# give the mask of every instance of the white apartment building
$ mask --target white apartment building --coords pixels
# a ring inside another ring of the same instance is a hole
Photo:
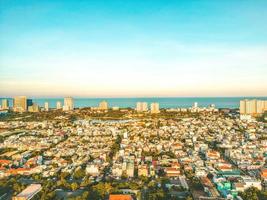
[[[136,111],[139,112],[144,112],[148,110],[147,102],[137,102],[136,107]]]
[[[73,110],[74,108],[74,101],[72,97],[65,97],[64,99],[64,103],[63,110],[66,111]]]
[[[159,103],[154,103],[156,102],[152,103],[151,104],[150,109],[151,107],[151,113],[156,114],[156,113],[160,113]]]

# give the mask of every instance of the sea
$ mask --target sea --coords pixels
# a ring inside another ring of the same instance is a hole
[[[149,104],[153,102],[158,102],[161,108],[187,108],[192,106],[194,102],[197,102],[199,107],[206,107],[214,103],[217,108],[229,108],[233,109],[235,108],[239,108],[239,104],[240,100],[247,99],[254,99],[267,100],[267,96],[263,97],[167,97],[133,98],[74,98],[74,105],[76,108],[89,107],[97,107],[100,102],[104,100],[108,102],[109,107],[131,108],[135,108],[137,102],[146,102]],[[64,98],[29,98],[31,99],[40,106],[43,107],[45,102],[49,102],[49,108],[55,108],[57,100],[61,102],[63,106]],[[9,100],[9,104],[11,107],[13,103],[12,98],[6,98]],[[5,98],[0,98],[0,103],[2,103],[2,99],[7,99]]]

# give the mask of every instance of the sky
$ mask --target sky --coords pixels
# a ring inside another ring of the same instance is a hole
[[[59,97],[64,96],[87,97],[196,97],[209,96],[267,96],[267,0],[226,0],[222,1],[206,0],[85,0],[44,0],[40,1],[14,0],[0,0],[0,97],[12,97],[18,95],[25,95],[35,97]]]

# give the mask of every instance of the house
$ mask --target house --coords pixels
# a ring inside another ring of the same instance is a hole
[[[176,168],[170,167],[166,167],[165,170],[166,176],[169,177],[178,177],[180,174],[180,170]]]
[[[145,165],[140,165],[138,168],[138,176],[146,176],[147,178],[148,174],[148,167]]]
[[[94,165],[95,164],[91,164],[87,166],[86,169],[86,173],[91,175],[94,176],[98,176],[99,174],[99,170],[98,166]]]

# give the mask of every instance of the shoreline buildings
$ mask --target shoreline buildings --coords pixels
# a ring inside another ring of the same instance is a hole
[[[62,109],[61,102],[59,101],[57,101],[56,105],[56,109]]]
[[[16,112],[23,112],[27,111],[27,97],[25,96],[16,96],[15,98],[14,96],[13,103],[13,110]]]
[[[148,111],[148,107],[146,102],[137,102],[136,107],[136,111],[139,112],[144,112]]]
[[[257,100],[255,99],[251,100],[245,99],[240,101],[240,115],[248,115],[257,116],[263,114],[266,110],[267,112],[267,100]]]
[[[2,109],[9,109],[9,103],[8,99],[3,99],[2,102]]]
[[[160,113],[159,103],[154,103],[156,102],[152,103],[151,104],[150,109],[151,107],[151,113],[154,114]]]
[[[74,102],[72,97],[66,97],[65,96],[64,101],[63,111],[69,111],[74,109]]]
[[[49,104],[50,103],[46,102],[45,101],[44,106],[45,111],[49,111]]]
[[[37,103],[33,103],[33,105],[28,107],[28,111],[31,112],[39,112],[40,111],[39,107]]]
[[[107,101],[101,101],[99,104],[99,110],[108,110],[108,105]]]

